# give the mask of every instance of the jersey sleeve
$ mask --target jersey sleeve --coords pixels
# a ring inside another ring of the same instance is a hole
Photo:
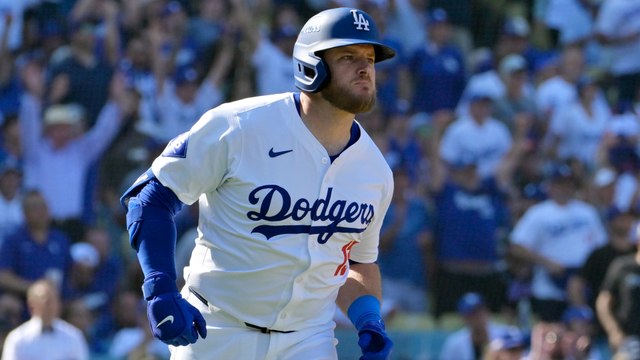
[[[551,117],[549,127],[549,132],[554,135],[560,137],[566,136],[568,131],[567,127],[568,127],[571,121],[570,116],[571,112],[571,108],[566,106],[561,107],[554,112]]]
[[[385,190],[383,188],[383,197],[380,204],[380,213],[376,214],[372,222],[363,233],[360,243],[351,250],[350,259],[359,263],[372,263],[376,261],[378,256],[378,249],[381,230],[383,222],[391,202],[394,187],[393,186],[393,179],[391,175],[389,175]]]
[[[510,241],[515,244],[520,245],[527,248],[533,248],[535,244],[537,237],[537,233],[536,231],[539,227],[535,220],[536,216],[535,211],[527,211],[515,225],[510,237]]]
[[[214,190],[222,183],[229,172],[233,158],[241,157],[241,149],[239,141],[239,124],[235,115],[219,107],[204,114],[193,126],[189,131],[179,135],[170,141],[160,156],[155,159],[151,168],[158,180],[165,186],[171,189],[183,203],[190,205],[198,199],[200,195]]]
[[[439,148],[439,152],[440,158],[447,162],[455,162],[460,153],[460,148],[459,144],[457,140],[458,139],[457,128],[457,124],[453,123],[446,129],[443,135]]]

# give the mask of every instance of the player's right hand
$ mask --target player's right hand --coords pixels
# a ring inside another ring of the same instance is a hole
[[[385,360],[389,357],[393,347],[393,343],[386,333],[384,323],[381,319],[380,321],[368,321],[363,324],[358,332],[359,338],[358,344],[361,348],[363,354],[360,358],[360,360]]]
[[[203,338],[206,338],[207,333],[205,320],[201,313],[184,299],[179,292],[175,291],[157,295],[148,300],[147,307],[147,313],[150,326],[154,336],[167,344],[177,346],[182,346],[195,343],[198,339],[198,335]]]

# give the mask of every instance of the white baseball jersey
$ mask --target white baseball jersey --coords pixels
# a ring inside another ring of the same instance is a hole
[[[469,327],[466,326],[458,330],[457,330],[446,337],[439,355],[439,360],[473,360],[475,357],[472,340],[472,335]],[[489,341],[500,337],[509,331],[510,327],[508,325],[492,322],[487,323],[487,330]]]
[[[552,112],[556,109],[573,101],[577,98],[576,89],[574,84],[570,83],[560,76],[555,76],[542,82],[538,87],[536,91],[536,103],[539,109],[543,112]]]
[[[604,245],[607,240],[606,233],[596,209],[591,205],[579,200],[573,200],[565,205],[561,205],[551,200],[546,200],[529,208],[515,226],[511,235],[511,241],[535,252],[542,256],[566,267],[575,268],[581,266],[591,252],[596,248]],[[542,299],[549,299],[564,300],[564,291],[556,287],[545,269],[537,266],[534,271],[532,286],[533,295]]]
[[[260,326],[281,330],[296,330],[330,323],[335,312],[335,301],[339,288],[346,280],[350,259],[364,264],[376,261],[380,227],[391,198],[393,189],[392,173],[384,158],[372,140],[361,127],[361,137],[332,163],[325,149],[303,123],[297,111],[292,92],[252,98],[222,105],[204,114],[189,132],[176,137],[152,164],[152,170],[161,183],[173,190],[180,200],[189,205],[199,200],[199,222],[196,246],[184,275],[186,283],[207,299],[210,304],[243,321]]]
[[[501,122],[492,118],[487,119],[484,123],[480,124],[468,117],[463,116],[448,126],[443,135],[440,147],[440,153],[443,160],[450,163],[473,161],[477,164],[477,170],[479,175],[484,178],[495,175],[496,169],[502,159],[509,151],[512,145],[512,141],[510,133],[507,127]]]
[[[41,318],[33,317],[11,331],[7,336],[2,351],[2,360],[33,360],[46,358],[52,360],[86,360],[90,358],[89,349],[87,342],[81,330],[66,321],[59,319],[55,319],[52,324],[52,332],[43,332],[43,328]]]
[[[549,131],[560,139],[557,150],[559,158],[566,159],[574,158],[591,168],[595,167],[597,160],[597,154],[606,127],[611,118],[611,113],[608,108],[597,105],[597,99],[591,105],[591,115],[587,113],[585,109],[578,101],[574,101],[557,109],[551,119]]]
[[[598,12],[595,25],[596,32],[616,38],[620,38],[640,32],[640,2],[627,0],[605,0],[602,4]],[[636,37],[634,41],[611,45],[611,72],[615,75],[627,74],[640,72],[640,63],[638,59],[640,56],[640,37]]]

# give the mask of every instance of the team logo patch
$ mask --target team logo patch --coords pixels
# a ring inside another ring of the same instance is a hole
[[[351,12],[354,20],[353,24],[356,25],[356,29],[359,30],[370,31],[369,26],[369,21],[365,18],[364,14],[358,11],[359,10],[352,9]]]
[[[186,132],[179,135],[170,141],[162,153],[162,157],[166,157],[185,158],[187,154],[187,151],[189,134],[190,133]]]

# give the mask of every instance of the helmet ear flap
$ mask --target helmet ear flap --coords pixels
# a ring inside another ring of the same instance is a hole
[[[295,78],[298,86],[301,90],[313,93],[318,92],[329,82],[330,75],[328,67],[323,59],[314,57],[313,59],[314,65],[300,60],[296,60],[295,69]]]

